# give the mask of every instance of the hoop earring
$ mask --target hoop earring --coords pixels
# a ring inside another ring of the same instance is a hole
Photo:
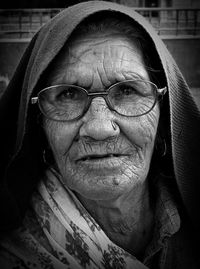
[[[42,158],[43,158],[43,162],[46,164],[48,164],[47,160],[46,159],[46,150],[44,148]]]
[[[160,157],[164,157],[166,155],[167,151],[167,147],[165,139],[160,139],[162,138],[158,139],[157,144],[156,142],[155,148],[159,154]]]
[[[43,151],[43,157],[42,155],[44,164],[48,165],[46,166],[51,166],[53,162],[50,150],[48,153],[48,150],[47,152],[45,148]]]
[[[161,156],[162,157],[164,157],[166,155],[167,151],[167,147],[165,139],[162,140],[163,144],[163,150]]]

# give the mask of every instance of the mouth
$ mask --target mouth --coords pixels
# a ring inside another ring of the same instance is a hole
[[[118,154],[100,154],[102,155],[97,154],[94,154],[90,155],[84,156],[76,160],[76,162],[83,161],[81,162],[88,161],[99,161],[103,160],[101,161],[106,160],[112,158],[117,158],[126,156],[128,155]]]

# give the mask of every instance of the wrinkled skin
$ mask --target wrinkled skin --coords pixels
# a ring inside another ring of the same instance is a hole
[[[112,233],[108,227],[112,223],[113,232],[119,222],[125,222],[123,226],[132,231],[129,226],[145,228],[140,223],[145,221],[145,225],[150,227],[152,218],[149,207],[149,200],[147,178],[156,135],[159,117],[159,108],[157,104],[149,114],[134,118],[127,118],[109,110],[103,97],[96,97],[92,102],[87,112],[81,119],[68,123],[58,122],[44,119],[44,129],[60,173],[62,175],[64,184],[76,192],[82,202],[108,232],[112,239]],[[70,50],[57,59],[57,62],[49,80],[49,86],[64,83],[79,85],[90,91],[103,91],[111,85],[119,81],[136,78],[150,80],[143,58],[143,54],[137,46],[124,37],[98,34],[94,36],[89,36],[76,40],[70,44]],[[117,153],[117,157],[108,155]],[[108,214],[113,221],[108,221]]]

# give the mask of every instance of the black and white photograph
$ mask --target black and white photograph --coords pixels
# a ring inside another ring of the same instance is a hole
[[[109,0],[105,1],[57,0],[8,0],[0,2],[0,269],[200,269],[200,263],[200,75],[200,0]]]

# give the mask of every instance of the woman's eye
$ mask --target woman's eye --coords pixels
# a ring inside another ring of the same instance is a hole
[[[130,95],[134,93],[134,89],[133,89],[129,87],[130,88],[125,88],[122,90],[121,90],[123,95],[127,95],[126,96]]]
[[[131,95],[136,94],[136,92],[134,88],[130,87],[125,87],[127,88],[121,88],[120,91],[120,95],[122,96],[126,96],[126,97]]]
[[[77,92],[73,90],[67,89],[69,90],[65,90],[60,93],[59,94],[57,97],[59,99],[65,99],[72,100],[77,98],[78,96]]]

